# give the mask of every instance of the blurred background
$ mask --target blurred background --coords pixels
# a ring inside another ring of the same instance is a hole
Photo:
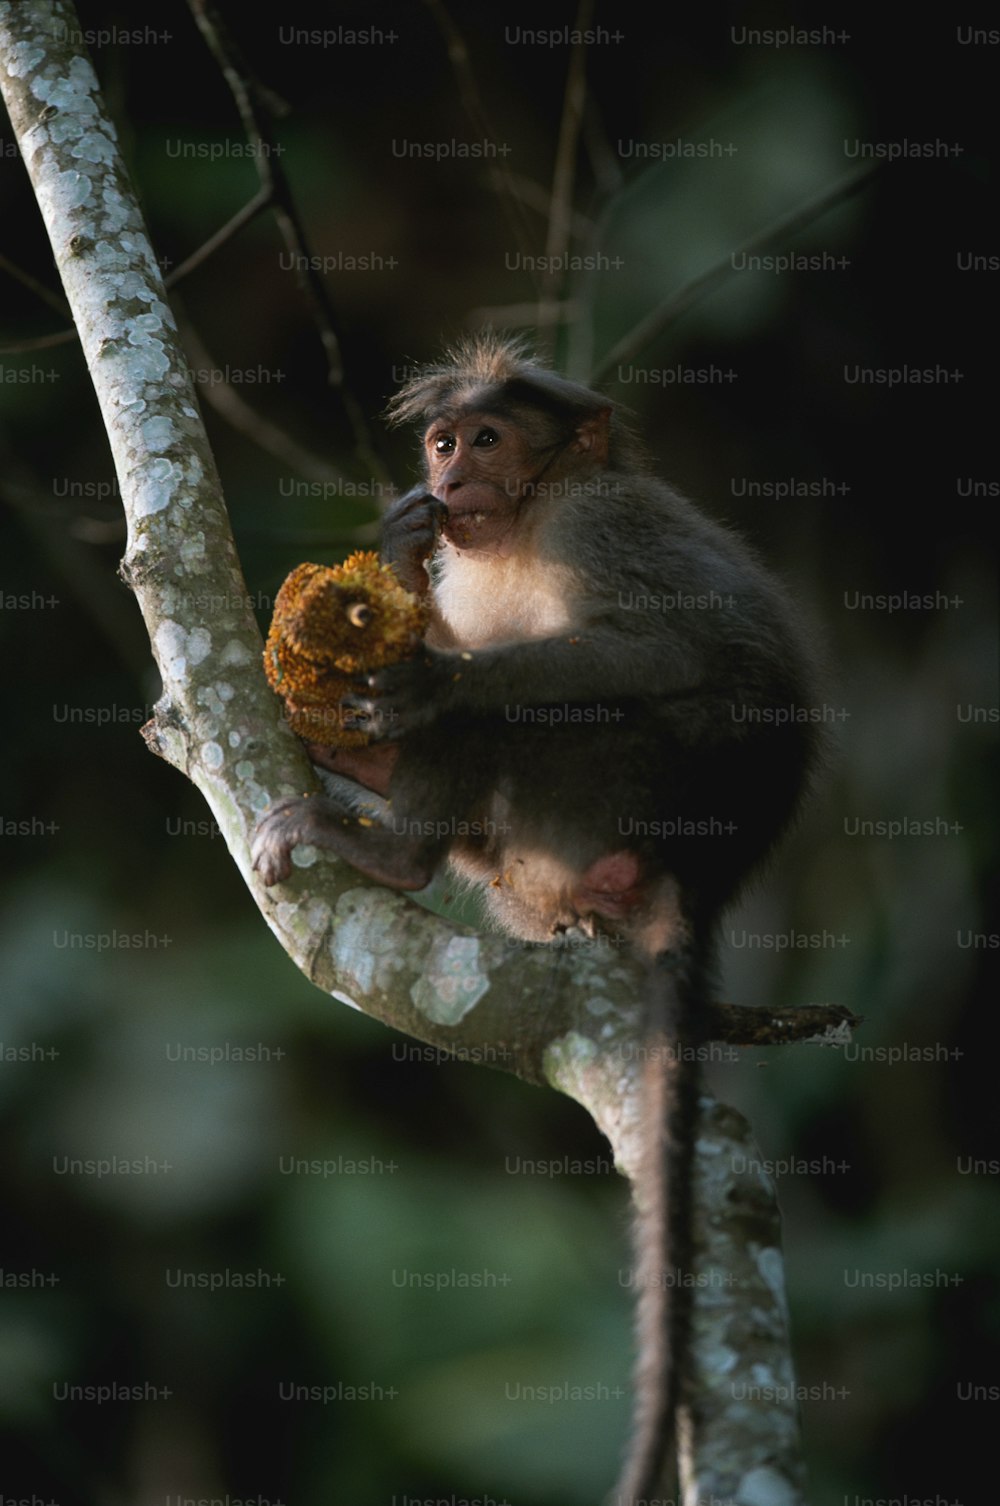
[[[105,1506],[210,1497],[305,1506],[445,1499],[546,1506],[593,1504],[612,1483],[628,1420],[627,1203],[600,1136],[576,1105],[483,1068],[446,1063],[307,986],[265,928],[195,791],[138,736],[160,689],[136,605],[115,574],[125,544],[114,473],[89,379],[76,344],[30,345],[66,327],[58,311],[0,266],[0,592],[7,731],[2,744],[0,1495]],[[866,1018],[851,1050],[747,1051],[713,1069],[715,1091],[748,1114],[778,1177],[812,1501],[899,1497],[972,1503],[997,1396],[996,1054],[980,1005],[998,944],[994,845],[998,714],[993,351],[979,336],[998,261],[985,125],[996,85],[996,45],[961,22],[829,17],[782,3],[691,7],[650,22],[643,5],[597,6],[575,183],[571,251],[605,260],[544,282],[572,322],[543,331],[543,349],[587,379],[629,331],[686,283],[863,165],[861,142],[922,149],[881,167],[862,190],[762,250],[798,258],[795,268],[732,263],[719,285],[601,381],[634,415],[662,475],[744,533],[790,585],[827,652],[833,754],[816,796],[773,871],[723,927],[720,996],[743,1004],[843,1003]],[[447,13],[468,48],[470,75],[455,76],[436,5],[355,4],[224,9],[252,70],[289,108],[276,128],[288,177],[338,319],[348,389],[369,423],[382,468],[362,459],[275,221],[265,213],[182,279],[175,293],[260,623],[286,570],[376,539],[379,499],[414,476],[412,441],[377,420],[407,366],[484,321],[533,330],[536,285],[522,254],[542,255],[570,49],[560,37],[531,40],[534,10],[500,15],[460,0]],[[258,184],[230,92],[183,4],[79,6],[163,267],[175,269],[251,198]],[[60,294],[47,240],[5,118],[0,121],[0,254]],[[508,172],[521,228],[517,240],[494,174]],[[265,419],[293,444],[291,455],[262,447]],[[489,161],[452,148],[489,139],[506,151]],[[549,6],[545,27],[572,26],[573,9]]]

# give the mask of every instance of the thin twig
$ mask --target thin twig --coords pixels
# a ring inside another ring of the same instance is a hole
[[[134,685],[143,685],[148,679],[150,664],[148,642],[138,625],[134,608],[107,567],[107,562],[92,546],[88,532],[96,520],[75,517],[66,506],[54,506],[37,478],[29,474],[23,463],[13,463],[5,456],[5,476],[0,486],[0,500],[18,511],[19,522],[31,535],[48,564],[59,595],[72,597],[97,625],[109,650],[125,664]],[[108,538],[119,546],[125,539],[125,523],[119,512],[112,525],[110,520],[93,529],[94,534],[108,530]]]
[[[540,330],[569,323],[578,316],[579,305],[576,301],[555,299],[550,302],[501,305],[480,305],[469,311],[467,322],[470,327],[523,328],[534,327]]]
[[[608,139],[603,122],[594,104],[592,97],[588,97],[585,105],[582,137],[589,159],[598,194],[606,200],[620,189],[625,180],[619,158],[613,150]]]
[[[863,1018],[844,1006],[829,1004],[813,1004],[783,1008],[740,1006],[720,1002],[707,1005],[708,1016],[705,1023],[705,1039],[749,1046],[780,1045],[825,1036],[833,1045],[838,1039],[846,1043],[848,1035],[863,1024]]]
[[[692,306],[720,286],[732,273],[732,258],[740,254],[754,254],[773,241],[785,241],[833,207],[849,198],[865,186],[880,164],[872,163],[842,179],[836,184],[764,228],[683,286],[632,328],[604,359],[594,374],[593,381],[604,379],[618,365],[630,360]]]
[[[565,284],[565,276],[558,268],[568,249],[570,238],[571,210],[577,149],[586,98],[586,50],[581,41],[577,41],[571,50],[555,162],[546,246],[546,273],[539,301],[551,303]],[[593,0],[580,0],[575,26],[582,36],[588,27],[593,14]]]
[[[585,275],[574,283],[576,314],[566,322],[566,347],[561,353],[561,367],[568,377],[587,383],[593,361],[594,333],[595,277]],[[591,97],[585,103],[581,137],[587,152],[595,185],[593,201],[595,207],[611,202],[623,187],[624,179],[619,160],[612,150],[601,119]],[[600,212],[580,216],[588,227],[579,238],[578,250],[586,259],[584,265],[596,266],[605,222]]]
[[[21,268],[0,253],[0,269],[34,293],[37,297],[65,318],[71,317],[69,307],[64,298],[43,284],[31,274]]]
[[[534,180],[524,175],[512,172],[509,176],[511,189],[525,207],[547,219],[551,211],[550,191]],[[597,225],[589,217],[570,206],[569,211],[571,232],[573,237],[578,240],[592,236]]]
[[[192,271],[206,261],[218,249],[237,234],[247,224],[271,205],[274,193],[267,187],[262,187],[255,196],[224,225],[183,261],[163,280],[166,288],[173,288]]]
[[[298,443],[283,429],[252,407],[228,381],[214,379],[217,369],[211,355],[191,323],[179,315],[178,322],[182,338],[194,370],[210,370],[214,373],[212,382],[198,384],[198,395],[216,410],[234,429],[306,479],[338,485],[343,481],[342,473],[320,456]]]
[[[75,329],[72,329],[0,345],[0,356],[7,356],[27,354],[75,343],[78,337]]]
[[[306,232],[280,161],[280,150],[271,121],[273,96],[267,96],[252,73],[220,13],[211,0],[188,0],[192,14],[209,48],[221,68],[235,100],[248,139],[256,146],[253,156],[262,189],[268,192],[278,227],[291,254],[299,283],[310,305],[327,359],[329,384],[337,391],[350,426],[358,458],[368,472],[389,489],[390,477],[360,406],[345,383],[338,320],[325,283],[315,268],[316,258],[310,254]]]
[[[425,4],[444,39],[463,107],[475,134],[484,142],[496,140],[496,134],[482,100],[465,40],[441,0],[425,0]],[[532,233],[514,186],[513,176],[504,160],[493,166],[492,173],[498,187],[501,208],[506,217],[516,245],[522,256],[529,256],[534,244]]]
[[[262,189],[223,226],[164,278],[164,286],[171,289],[234,236],[248,223],[270,205],[272,196],[270,189]],[[53,309],[64,317],[69,317],[69,308],[66,302],[0,253],[0,268],[29,288]],[[0,354],[19,354],[74,343],[78,338],[76,328],[71,328],[47,335],[0,347]]]

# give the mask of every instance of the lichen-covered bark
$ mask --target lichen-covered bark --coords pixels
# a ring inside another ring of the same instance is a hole
[[[692,1358],[680,1424],[687,1446],[681,1451],[685,1506],[713,1502],[732,1502],[736,1506],[803,1506],[807,1499],[799,1433],[799,1395],[792,1361],[776,1188],[757,1151],[745,1119],[729,1107],[703,1103],[694,1191],[696,1260],[691,1346]]]

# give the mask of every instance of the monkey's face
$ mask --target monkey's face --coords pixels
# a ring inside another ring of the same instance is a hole
[[[551,457],[551,452],[540,454],[527,432],[510,417],[484,411],[466,413],[454,421],[438,420],[431,424],[424,441],[429,490],[449,509],[443,531],[444,537],[460,549],[501,553],[513,542],[521,512],[533,484]]]

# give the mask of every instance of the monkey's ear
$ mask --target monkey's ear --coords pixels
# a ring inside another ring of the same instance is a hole
[[[610,423],[612,408],[608,406],[582,420],[577,426],[575,439],[572,446],[578,453],[588,453],[595,463],[606,466],[608,460]]]

